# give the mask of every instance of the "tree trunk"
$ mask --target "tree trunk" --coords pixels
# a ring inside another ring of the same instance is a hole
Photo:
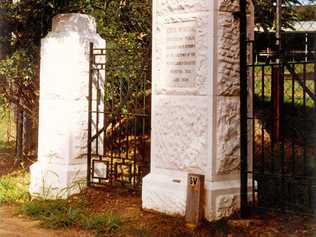
[[[17,162],[20,162],[22,158],[23,154],[23,109],[18,104],[17,108],[16,117],[16,158]]]
[[[24,111],[23,126],[23,154],[29,157],[33,157],[36,156],[37,148],[37,138],[38,134],[37,117],[35,116],[37,111],[36,112],[34,108],[34,111],[32,111],[32,114],[26,113]]]

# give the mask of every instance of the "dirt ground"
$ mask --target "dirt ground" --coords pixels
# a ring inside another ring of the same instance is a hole
[[[114,237],[132,236],[139,237],[143,236],[154,237],[189,237],[193,236],[202,237],[316,237],[316,221],[310,218],[290,215],[285,215],[267,214],[263,216],[254,216],[250,219],[242,220],[236,217],[214,223],[203,222],[200,227],[193,232],[187,229],[182,218],[171,217],[163,215],[143,211],[140,207],[141,200],[139,196],[132,194],[128,194],[122,191],[115,191],[88,189],[83,193],[72,198],[81,198],[86,197],[88,202],[89,208],[92,212],[96,213],[111,210],[121,216],[123,222],[120,228],[113,233],[102,235]],[[0,237],[40,237],[44,236],[51,237],[91,237],[95,234],[78,229],[67,229],[53,230],[41,228],[39,222],[23,216],[16,216],[14,206],[0,206]]]
[[[25,217],[20,217],[15,214],[15,207],[11,206],[0,206],[0,236],[3,237],[89,237],[94,235],[90,234],[81,230],[72,229],[54,230],[44,229],[39,227],[39,222],[29,219]]]
[[[91,213],[101,213],[110,211],[120,216],[122,223],[120,227],[114,232],[103,235],[103,236],[124,237],[208,237],[316,237],[316,220],[312,218],[293,215],[279,214],[252,215],[250,219],[240,220],[237,215],[226,220],[222,220],[214,223],[202,222],[200,226],[193,232],[185,227],[185,223],[183,218],[173,217],[145,211],[141,209],[141,198],[139,194],[122,188],[108,188],[99,189],[93,188],[88,188],[78,195],[71,197],[70,202],[75,202],[79,200],[84,200],[86,206]],[[0,237],[77,237],[89,237],[95,235],[91,232],[84,231],[79,228],[53,230],[42,228],[39,222],[24,216],[16,216],[14,206],[2,205],[0,208]],[[5,152],[0,152],[0,176],[4,175],[18,168],[12,160],[12,150]]]
[[[236,215],[228,219],[220,221],[214,223],[202,222],[200,226],[193,232],[186,228],[183,218],[172,217],[144,211],[141,208],[141,199],[139,195],[127,191],[123,189],[91,189],[91,188],[80,194],[72,198],[84,198],[87,200],[89,209],[93,212],[103,212],[107,210],[111,210],[121,216],[125,220],[120,230],[110,236],[131,236],[188,237],[192,236],[203,237],[316,237],[316,220],[310,217],[304,216],[291,215],[276,213],[266,213],[263,215],[253,215],[248,219],[242,220]]]

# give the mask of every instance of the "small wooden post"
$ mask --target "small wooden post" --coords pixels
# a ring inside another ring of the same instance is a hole
[[[204,179],[204,175],[196,174],[188,174],[187,191],[186,210],[185,219],[188,227],[192,229],[196,228],[203,215],[203,207]]]

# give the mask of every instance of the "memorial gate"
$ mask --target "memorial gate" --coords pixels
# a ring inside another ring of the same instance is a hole
[[[118,185],[141,191],[143,208],[173,215],[184,215],[186,210],[187,178],[189,173],[204,176],[203,210],[205,218],[210,221],[225,217],[240,209],[244,212],[251,207],[260,207],[311,212],[314,201],[314,158],[315,85],[314,34],[308,34],[307,52],[301,57],[292,56],[293,50],[283,47],[283,51],[269,61],[262,62],[254,36],[254,7],[251,1],[223,0],[153,0],[152,44],[145,47],[114,47],[110,40],[106,42],[97,34],[95,20],[89,16],[81,14],[61,14],[53,19],[52,31],[42,40],[39,144],[38,161],[31,168],[31,179],[30,192],[35,195],[63,198],[80,191],[81,185],[86,183],[91,186]]]

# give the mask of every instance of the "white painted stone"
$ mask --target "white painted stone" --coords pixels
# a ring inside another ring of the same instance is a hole
[[[205,217],[210,221],[217,220],[230,215],[239,208],[240,185],[239,172],[240,167],[239,120],[239,20],[233,14],[239,10],[239,0],[155,0],[153,10],[153,72],[151,156],[151,172],[143,179],[142,202],[143,208],[173,215],[185,215],[187,173],[195,173],[205,175]]]
[[[211,10],[212,4],[210,0],[156,0],[157,4],[156,13],[158,15],[168,15],[176,13],[178,14],[185,13],[199,12]]]
[[[29,190],[32,195],[45,198],[52,199],[66,198],[73,194],[81,191],[86,185],[86,178],[87,168],[84,164],[70,165],[49,163],[37,162],[30,167],[31,175],[31,181],[30,185]]]
[[[105,47],[105,42],[96,32],[96,24],[94,18],[83,14],[62,14],[53,18],[53,22],[52,31],[42,40],[41,49],[40,96],[39,129],[38,162],[31,166],[31,178],[30,193],[33,195],[43,196],[51,198],[62,197],[66,197],[71,194],[79,191],[78,182],[82,185],[86,178],[87,168],[86,160],[87,146],[87,126],[89,67],[89,56],[90,50],[89,46],[90,42],[94,43],[95,47]]]
[[[182,95],[186,95],[190,94],[195,95],[204,95],[210,93],[208,86],[209,81],[207,79],[209,76],[210,70],[209,66],[210,54],[209,42],[212,40],[208,30],[204,26],[209,24],[212,20],[208,14],[204,12],[180,15],[162,16],[157,19],[157,28],[156,37],[159,38],[154,48],[155,52],[155,61],[157,66],[154,68],[155,74],[161,74],[160,80],[153,80],[153,88],[159,94]],[[183,73],[171,73],[176,69],[184,71]],[[188,79],[186,83],[183,79],[183,78]],[[189,70],[191,72],[185,72],[185,70]],[[181,61],[177,60],[182,57]],[[184,65],[180,63],[185,63]]]
[[[217,127],[216,138],[217,143],[216,150],[216,175],[222,175],[229,174],[233,172],[238,172],[240,167],[240,134],[239,130],[240,122],[240,108],[239,104],[240,99],[239,96],[217,96],[217,119],[216,123]]]
[[[156,100],[153,105],[154,109],[152,119],[152,157],[156,158],[151,160],[153,166],[159,168],[163,168],[189,172],[206,172],[208,152],[207,153],[208,143],[208,123],[207,106],[208,101],[206,97],[196,96],[167,96],[161,95],[159,98],[159,104]]]
[[[146,210],[157,211],[171,215],[178,215],[182,216],[185,214],[186,196],[186,178],[187,176],[185,172],[179,173],[175,173],[169,172],[169,174],[161,174],[158,172],[152,172],[143,179],[142,196],[142,205]]]
[[[239,20],[233,17],[232,12],[218,12],[217,33],[217,58],[218,62],[217,67],[217,95],[226,96],[239,96],[239,85],[240,87],[239,78]]]
[[[205,208],[204,206],[205,214],[205,218],[211,221],[220,219],[226,217],[230,216],[233,212],[239,209],[240,205],[240,182],[239,178],[234,180],[230,180],[213,182],[206,182],[205,187]]]

